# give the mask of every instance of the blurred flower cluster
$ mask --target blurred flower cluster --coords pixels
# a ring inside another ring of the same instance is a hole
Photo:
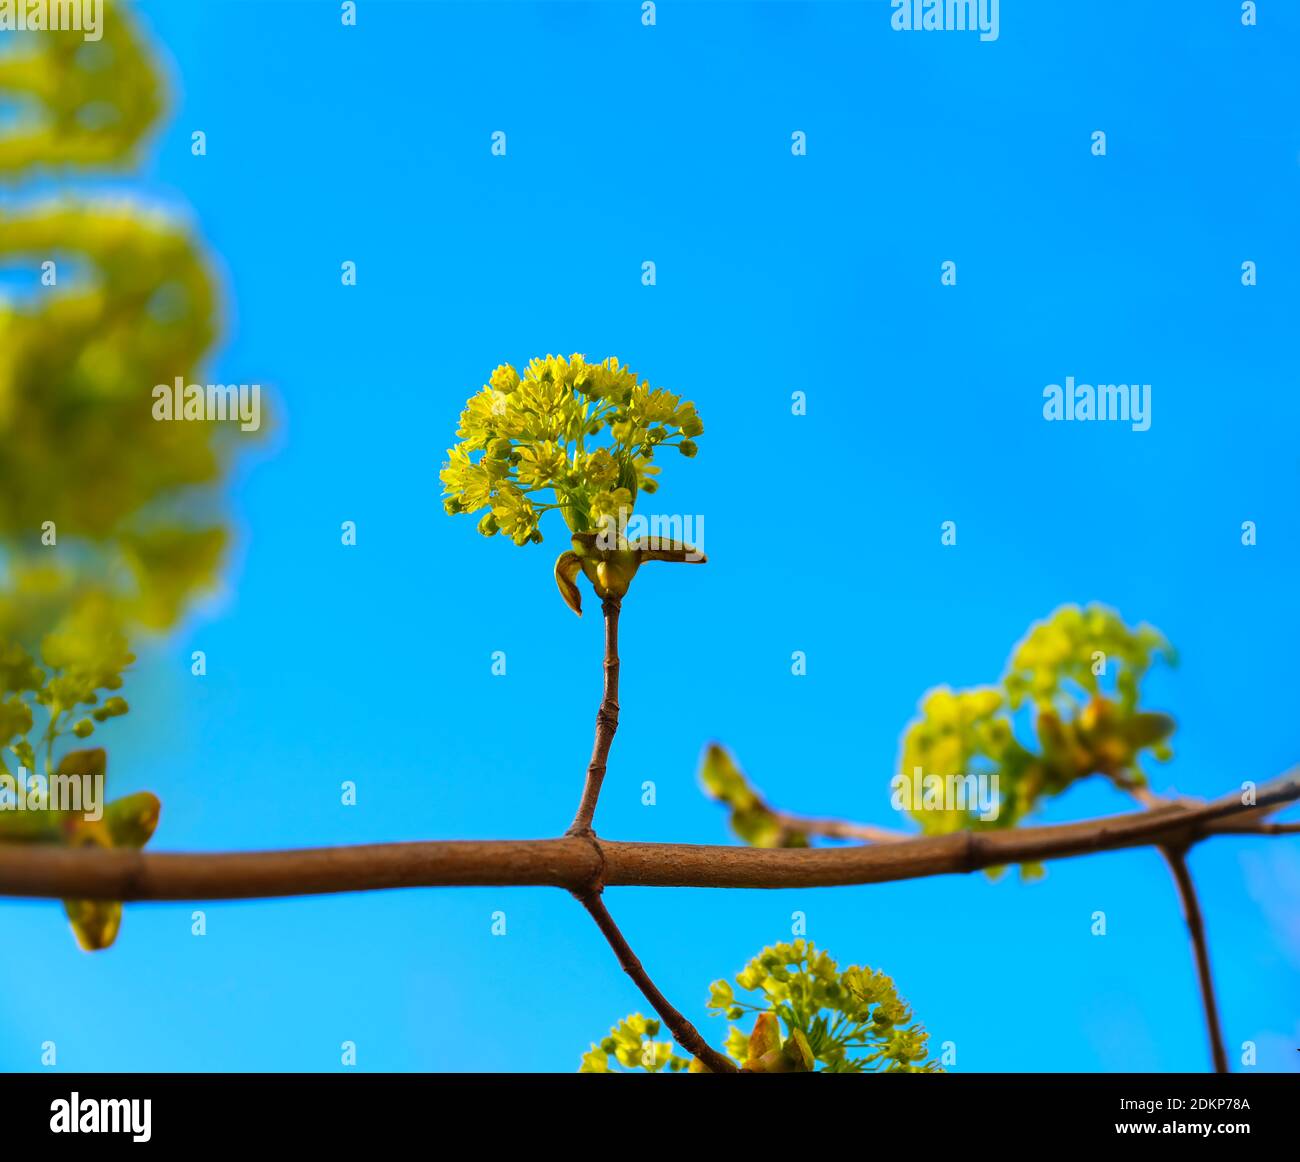
[[[1146,625],[1129,628],[1115,611],[1096,604],[1083,609],[1067,605],[1034,626],[1013,651],[1000,685],[957,690],[941,686],[924,695],[919,714],[903,735],[900,777],[997,774],[1003,803],[997,820],[984,820],[968,810],[921,809],[910,812],[925,832],[942,833],[971,828],[1012,827],[1032,811],[1044,797],[1060,794],[1080,779],[1098,774],[1126,792],[1145,787],[1148,780],[1140,761],[1145,751],[1162,762],[1172,756],[1168,741],[1176,725],[1171,717],[1139,708],[1140,685],[1154,661],[1174,662],[1172,647],[1157,631]]]
[[[66,738],[82,739],[129,709],[119,691],[133,658],[129,641],[139,630],[171,627],[196,595],[214,584],[227,539],[216,493],[234,450],[229,425],[155,423],[151,409],[153,386],[196,372],[219,334],[217,295],[205,255],[188,226],[129,197],[82,194],[74,181],[131,171],[167,102],[161,75],[135,19],[122,2],[106,3],[102,39],[88,43],[79,32],[14,33],[0,52],[0,99],[11,112],[0,125],[0,184],[7,196],[0,214],[0,782],[6,795],[38,796],[31,780],[50,782],[74,759],[105,769],[102,750],[57,754]],[[55,811],[0,814],[0,841],[142,845],[157,819],[157,800],[130,796],[95,825]],[[117,929],[118,905],[71,901],[67,907],[82,946],[96,948],[110,944]]]
[[[749,1034],[732,1024],[724,1048],[743,1071],[766,1073],[813,1072],[847,1073],[940,1071],[937,1063],[928,1059],[928,1038],[887,975],[858,965],[840,970],[835,960],[808,941],[796,940],[767,947],[734,978],[743,994],[758,994],[755,1001],[739,995],[726,979],[713,982],[708,1003],[711,1013],[736,1021],[751,1013],[756,1017]],[[583,1056],[580,1072],[615,1072],[617,1066],[654,1072],[706,1071],[701,1062],[676,1055],[671,1042],[655,1040],[661,1026],[637,1013],[612,1028],[609,1036]]]
[[[1149,625],[1129,627],[1115,611],[1097,604],[1086,607],[1065,606],[1034,626],[1014,649],[1000,684],[955,690],[944,685],[928,691],[920,701],[919,714],[903,732],[898,771],[893,780],[896,802],[927,834],[1014,827],[1048,798],[1091,776],[1103,777],[1123,792],[1140,795],[1149,784],[1143,757],[1167,761],[1175,719],[1140,706],[1141,686],[1153,663],[1175,664],[1175,653],[1163,636]],[[806,847],[811,842],[797,815],[779,813],[767,803],[724,748],[715,744],[706,749],[699,775],[706,792],[729,808],[731,827],[744,842],[757,847]],[[958,803],[930,796],[923,788],[931,783],[965,779],[997,788],[996,812],[983,812],[972,797]],[[1020,870],[1028,878],[1040,874],[1039,865],[1027,864]]]

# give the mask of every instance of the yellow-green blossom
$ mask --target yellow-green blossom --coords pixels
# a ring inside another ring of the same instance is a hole
[[[480,520],[479,528],[486,536],[502,532],[519,544],[540,541],[540,518],[557,508],[574,534],[598,529],[602,519],[629,515],[640,492],[654,492],[659,466],[652,462],[658,449],[673,447],[689,458],[697,451],[694,438],[704,430],[694,404],[664,389],[654,388],[613,357],[595,364],[578,354],[531,359],[521,375],[512,365],[499,365],[483,388],[468,400],[457,427],[458,444],[451,448],[441,478],[448,513],[491,511],[492,520]]]

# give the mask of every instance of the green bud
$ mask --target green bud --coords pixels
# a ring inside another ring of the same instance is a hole
[[[575,500],[573,494],[568,494],[560,498],[560,510],[571,532],[579,532],[587,530],[590,524],[584,505]]]
[[[161,808],[159,799],[150,792],[138,792],[108,804],[104,817],[113,847],[142,848],[149,840],[157,826]]]
[[[103,779],[106,774],[106,753],[102,748],[68,751],[59,762],[56,773],[62,775],[71,775]]]
[[[92,734],[94,730],[94,723],[88,718],[83,718],[73,725],[73,733],[79,738],[85,738]]]
[[[125,699],[119,696],[115,696],[106,700],[102,707],[93,712],[92,717],[98,722],[102,722],[110,718],[123,715],[128,712],[129,707]]]
[[[618,487],[627,489],[631,494],[634,503],[636,498],[638,489],[638,484],[636,468],[631,456],[626,454],[620,457],[619,472],[617,480]]]
[[[687,439],[681,442],[678,446],[679,453],[688,458],[692,458],[698,453],[698,447],[694,441]]]
[[[490,511],[482,517],[478,523],[478,531],[485,536],[494,536],[499,530],[499,525],[494,515]]]
[[[64,900],[65,910],[80,946],[84,951],[97,951],[112,946],[120,926],[122,907],[121,903],[102,901]]]
[[[808,1041],[802,1030],[795,1028],[786,1042],[782,1053],[794,1072],[813,1072],[815,1067],[815,1059]]]
[[[693,415],[682,422],[681,431],[683,435],[689,438],[697,436],[703,433],[704,429],[704,425],[698,416]]]
[[[781,1045],[779,1020],[774,1012],[765,1012],[758,1015],[749,1042],[749,1054],[751,1059],[760,1059],[766,1054],[780,1050]]]

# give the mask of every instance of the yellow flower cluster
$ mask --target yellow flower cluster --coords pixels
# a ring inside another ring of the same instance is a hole
[[[640,492],[653,493],[659,468],[653,462],[656,451],[670,446],[689,458],[696,453],[694,438],[704,431],[694,405],[663,389],[654,388],[614,358],[591,364],[580,354],[532,359],[521,374],[511,365],[498,366],[482,389],[467,401],[441,477],[445,507],[449,513],[472,513],[487,509],[477,526],[484,535],[504,534],[517,544],[541,543],[540,521],[547,511],[559,509],[572,533],[599,529],[602,519],[630,513]]]

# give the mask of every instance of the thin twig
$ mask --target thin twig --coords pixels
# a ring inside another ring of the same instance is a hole
[[[758,849],[749,847],[600,841],[599,849],[588,839],[417,842],[280,851],[203,854],[150,853],[132,850],[0,844],[0,895],[125,901],[260,898],[428,886],[553,886],[583,892],[598,878],[606,885],[779,888],[881,883],[1158,844],[1188,845],[1218,834],[1219,821],[1300,798],[1300,771],[1259,787],[1255,804],[1244,806],[1237,791],[1199,807],[1178,805],[1068,824],[916,837],[894,843],[811,849]]]
[[[1149,808],[1155,808],[1166,805],[1171,801],[1142,786],[1134,786],[1127,789],[1132,796],[1143,805]]]
[[[713,1073],[736,1073],[738,1068],[726,1056],[713,1049],[689,1020],[671,1004],[655,985],[634,953],[605,906],[598,891],[574,893],[592,917],[614,952],[620,964],[652,1006],[682,1048],[698,1059]]]
[[[619,720],[619,676],[618,629],[621,601],[615,596],[602,600],[604,620],[604,650],[602,699],[598,710],[593,748],[578,809],[566,836],[587,841],[597,859],[597,868],[587,887],[574,893],[595,921],[622,966],[661,1018],[679,1045],[698,1059],[713,1072],[736,1072],[735,1067],[726,1057],[712,1049],[688,1019],[673,1006],[655,985],[608,912],[601,898],[604,858],[593,828],[594,815],[607,769],[608,758]]]
[[[778,825],[785,832],[819,837],[880,843],[897,842],[910,838],[906,833],[895,831],[874,825],[834,819],[813,819],[782,811],[772,811]]]
[[[577,812],[566,834],[572,836],[588,836],[593,834],[593,819],[606,771],[609,752],[618,726],[619,712],[618,696],[620,665],[618,653],[618,623],[621,603],[619,598],[609,597],[602,602],[605,632],[603,694],[597,716],[595,737],[592,756],[586,774],[584,788]]]
[[[1229,1068],[1216,1001],[1204,924],[1196,889],[1186,862],[1186,847],[1159,845],[1160,850],[1172,872],[1181,902],[1193,949],[1215,1073],[1226,1074]]]

